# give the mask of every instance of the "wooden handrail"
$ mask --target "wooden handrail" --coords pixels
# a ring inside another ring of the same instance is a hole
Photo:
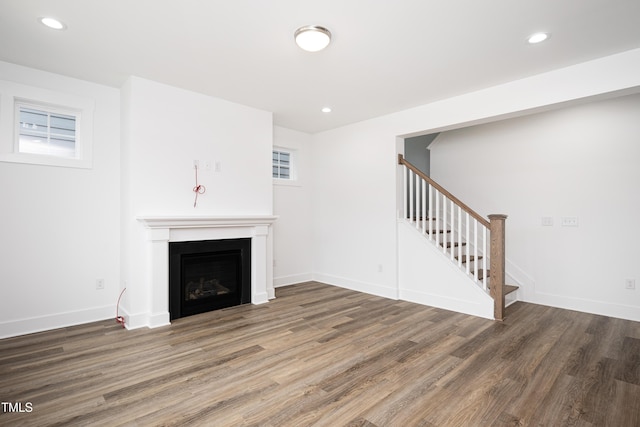
[[[505,303],[505,221],[508,216],[501,214],[493,214],[488,216],[489,221],[481,216],[409,162],[405,160],[402,154],[398,154],[398,164],[406,167],[431,186],[476,220],[488,230],[490,234],[490,244],[488,249],[490,265],[487,274],[489,282],[488,283],[489,292],[494,301],[494,319],[501,321],[504,319]],[[487,283],[485,280],[483,289],[487,290]],[[452,250],[450,259],[454,260],[454,254]],[[478,281],[477,271],[475,277]],[[486,257],[485,259],[485,271],[486,269]],[[467,266],[467,274],[469,270]]]
[[[432,186],[448,198],[483,225],[488,228],[490,228],[490,222],[461,201],[413,165],[405,159],[402,154],[398,154],[398,164],[406,166],[408,168],[421,178],[428,182]]]

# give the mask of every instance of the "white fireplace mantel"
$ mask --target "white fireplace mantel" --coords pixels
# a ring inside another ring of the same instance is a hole
[[[191,216],[143,215],[135,218],[147,229],[147,247],[149,263],[146,274],[147,280],[148,297],[151,304],[149,315],[131,319],[126,323],[130,329],[143,326],[156,327],[169,324],[169,281],[168,270],[169,242],[251,238],[251,303],[256,304],[266,303],[275,296],[273,285],[273,250],[271,226],[278,216],[264,215],[238,216]]]
[[[264,225],[270,225],[279,217],[275,216],[187,216],[150,216],[138,216],[137,220],[142,222],[148,229],[169,229],[192,228],[225,227],[250,227]]]

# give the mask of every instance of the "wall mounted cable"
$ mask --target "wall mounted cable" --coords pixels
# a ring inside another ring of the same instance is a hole
[[[118,299],[116,309],[116,319],[117,323],[121,324],[124,329],[125,325],[125,319],[124,317],[119,315],[119,308],[120,300],[122,296],[122,295],[126,290],[126,286],[121,292]]]
[[[197,206],[198,195],[200,194],[204,194],[206,190],[206,188],[204,185],[200,185],[198,182],[198,164],[194,165],[195,173],[195,184],[196,184],[193,188],[193,192],[195,193],[194,208]]]

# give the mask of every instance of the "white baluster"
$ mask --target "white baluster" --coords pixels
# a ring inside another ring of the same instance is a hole
[[[443,251],[445,253],[447,252],[447,248],[448,238],[446,234],[447,224],[447,199],[445,195],[443,193],[443,204],[442,225],[442,231]]]
[[[428,198],[429,196],[428,203],[428,216],[427,214],[429,233],[429,240],[433,240],[433,199],[432,195],[433,191],[433,187],[429,183],[428,190]]]
[[[411,223],[413,221],[414,213],[414,194],[413,190],[414,178],[414,172],[410,170],[409,171],[409,219]]]
[[[435,227],[434,234],[436,242],[436,245],[439,245],[441,241],[440,236],[439,230],[440,228],[440,194],[438,190],[435,190],[435,198],[436,202],[435,209],[435,217],[434,215]]]
[[[489,243],[487,239],[487,227],[483,226],[483,240],[484,244],[483,269],[484,273],[483,288],[486,291],[488,288],[488,283],[489,275],[487,269],[487,259],[489,256]]]
[[[450,236],[451,244],[451,249],[450,258],[453,262],[454,261],[454,257],[456,250],[455,244],[456,240],[456,227],[455,216],[456,206],[452,199],[451,204],[451,220],[450,218],[451,227],[450,225],[451,231],[451,238]]]
[[[403,169],[402,176],[403,174],[403,193],[404,191],[403,198],[403,217],[404,219],[408,219],[407,211],[408,201],[408,185],[407,180],[408,168],[404,165],[402,165]]]
[[[462,219],[462,208],[458,206],[458,241],[459,245],[458,254],[458,263],[459,267],[462,267],[463,245],[462,247],[463,240]]]
[[[422,209],[422,233],[425,234],[426,232],[426,222],[428,218],[427,210],[426,189],[428,183],[424,180],[422,180],[422,204],[423,202]]]
[[[468,212],[466,214],[466,243],[467,241],[466,250],[466,273],[469,274],[470,270],[470,266],[471,262],[470,257],[470,249],[471,244],[470,235],[470,216]]]
[[[474,258],[476,261],[474,264],[474,279],[477,283],[478,279],[478,273],[479,265],[481,265],[477,262],[478,258],[478,220],[474,218]]]
[[[421,182],[422,180],[418,174],[416,174],[416,189],[415,193],[416,197],[416,205],[415,203],[416,211],[416,228],[418,229],[420,228],[420,224],[421,212],[420,210],[422,205],[421,200]]]

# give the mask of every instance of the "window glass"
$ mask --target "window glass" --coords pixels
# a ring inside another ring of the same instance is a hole
[[[22,153],[44,155],[67,158],[76,158],[76,127],[77,117],[72,115],[37,109],[25,106],[19,106],[19,121],[18,152]]]
[[[273,153],[273,167],[272,165],[273,178],[290,180],[292,177],[291,169],[292,171],[292,157],[290,152],[283,151],[279,150],[274,150]]]

